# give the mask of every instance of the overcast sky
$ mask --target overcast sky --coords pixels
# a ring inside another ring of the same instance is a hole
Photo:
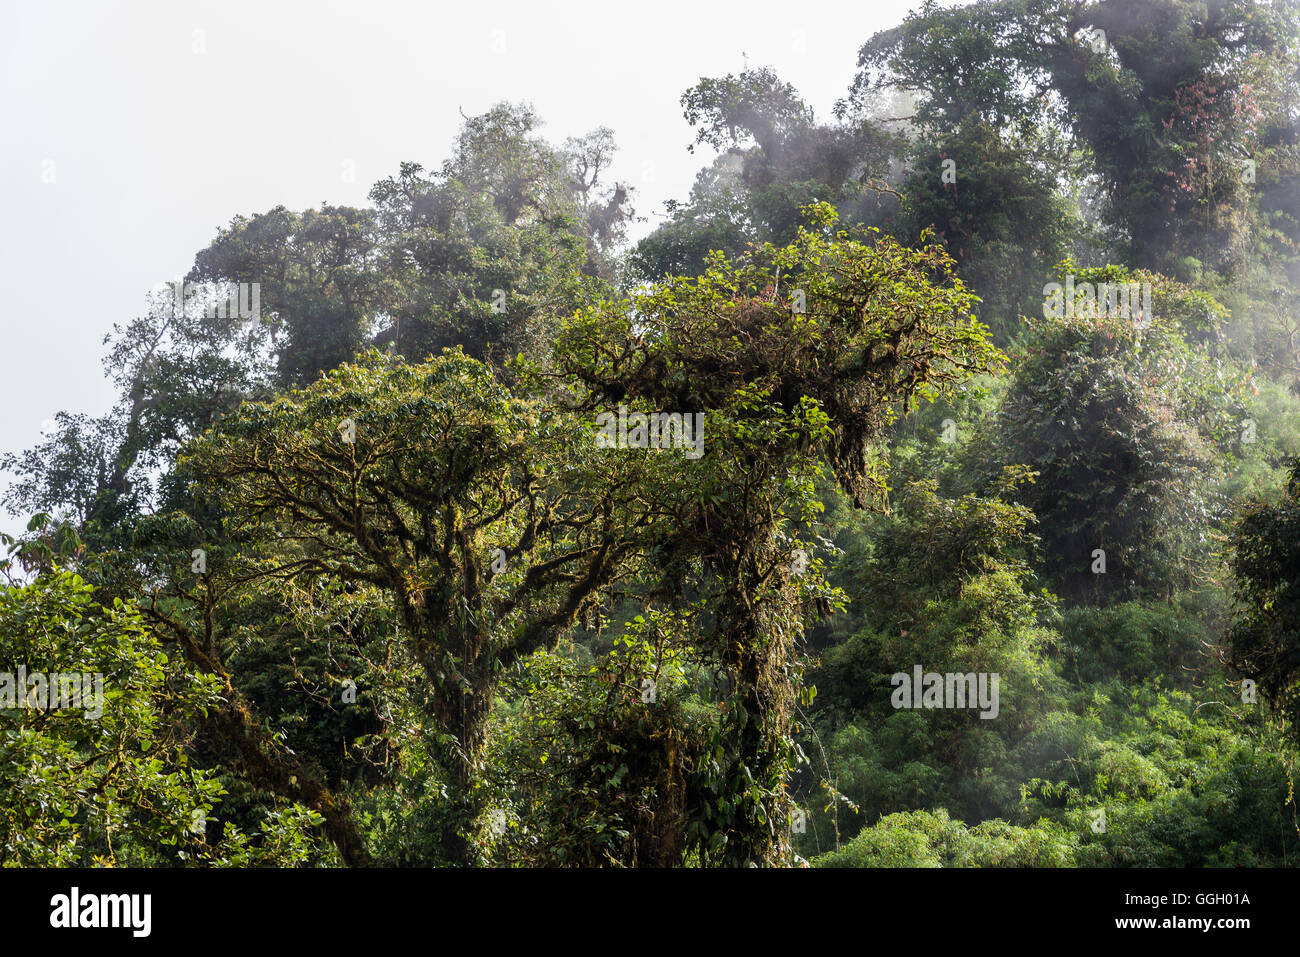
[[[196,253],[235,215],[260,212],[280,204],[299,210],[328,203],[364,205],[369,187],[408,160],[436,168],[447,155],[461,120],[501,100],[530,101],[547,123],[542,132],[554,143],[604,124],[613,128],[621,151],[611,175],[635,185],[641,233],[654,226],[666,198],[685,198],[696,172],[711,156],[685,151],[693,137],[677,99],[697,79],[768,64],[796,87],[822,118],[848,89],[860,45],[877,31],[898,24],[915,0],[571,4],[547,3],[284,2],[240,0],[118,3],[49,1],[0,11],[0,291],[6,335],[0,354],[0,451],[31,446],[59,409],[102,414],[116,398],[102,374],[103,337],[113,324],[141,314],[148,289],[187,272]]]

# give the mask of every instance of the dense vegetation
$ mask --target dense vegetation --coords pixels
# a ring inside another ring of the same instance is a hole
[[[0,671],[103,675],[102,709],[0,706],[0,863],[11,865],[1219,866],[1300,864],[1295,786],[1300,700],[1300,14],[1296,0],[983,0],[948,10],[926,3],[897,28],[863,40],[856,78],[830,119],[819,118],[771,68],[700,80],[680,101],[697,141],[720,153],[650,235],[630,244],[633,189],[610,179],[612,130],[551,144],[530,107],[505,103],[466,121],[447,161],[434,171],[411,162],[373,187],[368,208],[276,209],[236,218],[196,255],[181,309],[169,293],[106,335],[106,368],[121,399],[104,417],[65,411],[36,448],[3,456],[8,511],[31,521],[0,562]],[[978,706],[898,690],[916,672],[993,679]]]

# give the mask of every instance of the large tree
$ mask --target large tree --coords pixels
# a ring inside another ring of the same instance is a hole
[[[1294,59],[1298,18],[1296,4],[1230,0],[1196,4],[1169,0],[1105,0],[1095,4],[1068,0],[987,0],[952,9],[928,2],[900,26],[877,35],[862,48],[851,100],[863,101],[884,87],[918,94],[917,121],[926,128],[952,131],[973,120],[1000,130],[1046,124],[1065,130],[1088,152],[1106,193],[1103,214],[1133,265],[1186,274],[1185,256],[1222,269],[1238,265],[1264,227],[1261,214],[1274,218],[1296,240],[1295,202],[1274,195],[1281,183],[1294,184],[1297,175]]]
[[[690,470],[672,522],[659,523],[655,561],[668,582],[692,582],[694,589],[670,588],[658,598],[674,609],[690,595],[704,595],[709,620],[686,638],[724,680],[726,700],[721,736],[730,757],[715,770],[716,807],[700,821],[705,835],[718,835],[700,851],[704,859],[734,865],[775,862],[788,853],[788,777],[793,758],[791,732],[800,680],[802,633],[809,616],[830,611],[831,597],[797,557],[799,527],[816,519],[813,478],[823,460],[857,505],[866,505],[878,490],[867,447],[893,413],[919,395],[934,395],[967,376],[991,368],[998,355],[969,311],[973,298],[951,274],[952,259],[935,245],[912,251],[885,237],[865,243],[836,228],[834,209],[824,203],[809,210],[810,221],[787,246],[767,245],[733,262],[717,254],[699,278],[675,278],[627,301],[576,315],[557,342],[554,365],[580,387],[578,408],[591,410],[626,401],[636,407],[704,411],[708,425],[708,451]]]

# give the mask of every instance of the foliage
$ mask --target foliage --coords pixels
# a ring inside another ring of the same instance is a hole
[[[5,507],[28,522],[25,534],[0,536],[0,698],[7,668],[103,674],[104,712],[0,706],[0,865],[281,866],[1294,866],[1300,842],[1294,799],[1300,580],[1300,368],[1295,1],[985,0],[953,8],[926,1],[897,27],[864,40],[853,85],[825,120],[769,66],[698,80],[679,101],[697,146],[718,152],[656,229],[629,246],[634,190],[615,177],[612,128],[551,143],[532,107],[502,103],[465,120],[444,162],[402,162],[361,207],[276,208],[235,218],[195,255],[188,296],[155,289],[142,317],[112,326],[104,365],[117,399],[103,415],[61,411],[33,449],[2,455]],[[892,691],[916,670],[996,680],[994,701],[902,703]],[[1150,286],[1151,314],[1120,315],[1084,287]],[[256,283],[257,311],[216,307]]]
[[[1083,314],[1043,320],[1037,327],[986,439],[968,451],[976,466],[993,476],[995,466],[1019,463],[1037,474],[1020,499],[1037,515],[1049,578],[1056,591],[1075,601],[1155,593],[1189,585],[1209,554],[1208,538],[1221,500],[1222,462],[1234,460],[1238,425],[1244,418],[1244,374],[1182,336],[1180,313],[1166,311],[1166,295],[1152,292],[1153,304],[1161,303],[1150,320]],[[1077,270],[1068,262],[1060,266],[1062,278],[1073,273],[1077,284],[1133,280],[1123,269]]]

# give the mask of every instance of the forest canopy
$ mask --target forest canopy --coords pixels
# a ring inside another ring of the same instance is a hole
[[[180,287],[106,329],[104,367],[118,400],[105,415],[62,411],[35,447],[1,454],[4,507],[27,526],[0,543],[0,864],[11,866],[879,867],[1294,866],[1300,856],[1295,790],[1300,668],[1300,8],[1294,0],[990,0],[944,8],[928,0],[895,28],[862,39],[853,82],[825,118],[768,65],[698,80],[679,99],[694,151],[717,153],[657,225],[637,240],[634,187],[610,177],[622,118],[556,143],[530,104],[505,102],[467,119],[441,163],[405,162],[371,188],[368,205],[247,211],[216,231]]]

